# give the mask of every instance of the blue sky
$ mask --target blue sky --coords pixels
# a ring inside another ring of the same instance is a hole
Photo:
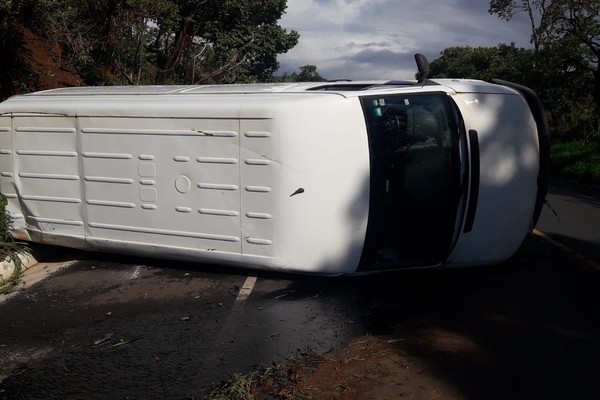
[[[288,8],[280,22],[281,26],[289,30],[297,30],[301,36],[299,44],[287,53],[279,56],[280,72],[297,72],[300,65],[315,64],[321,75],[328,79],[413,79],[416,69],[413,56],[416,52],[425,54],[430,61],[438,57],[443,49],[456,46],[488,47],[514,42],[517,47],[530,47],[530,27],[524,15],[517,15],[509,23],[487,13],[488,1],[482,0],[288,0]]]

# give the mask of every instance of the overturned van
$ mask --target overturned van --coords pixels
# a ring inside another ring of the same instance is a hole
[[[57,89],[13,97],[0,105],[0,188],[14,222],[14,236],[24,240],[87,249],[264,269],[326,274],[340,274],[415,267],[480,265],[500,262],[512,256],[536,223],[545,197],[549,152],[547,127],[538,98],[530,89],[504,82],[493,84],[480,81],[443,79],[415,81],[143,87],[90,87]]]

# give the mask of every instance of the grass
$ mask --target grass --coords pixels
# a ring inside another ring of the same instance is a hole
[[[228,381],[223,383],[218,387],[213,390],[207,398],[207,400],[246,400],[251,398],[252,387],[256,384],[258,372],[254,371],[247,374],[236,374]]]
[[[11,276],[5,280],[0,278],[0,293],[9,293],[19,284],[23,271],[22,261],[19,256],[31,252],[30,248],[24,243],[14,241],[10,232],[12,227],[12,219],[6,210],[7,201],[5,197],[0,194],[0,261],[7,259],[13,262],[15,267]]]
[[[600,184],[600,140],[590,141],[578,140],[576,141],[558,141],[552,144],[552,170],[553,174],[569,178],[583,183],[594,184]]]
[[[295,389],[297,382],[303,371],[311,370],[322,360],[319,356],[311,352],[301,354],[302,355],[289,361],[286,365],[274,363],[266,367],[261,367],[255,370],[245,374],[235,374],[228,380],[214,387],[208,396],[203,399],[208,400],[305,400],[311,398],[304,393],[300,392]]]

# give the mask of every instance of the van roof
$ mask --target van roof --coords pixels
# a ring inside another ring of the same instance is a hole
[[[333,82],[277,83],[235,84],[197,85],[140,86],[113,86],[79,87],[60,88],[31,93],[27,95],[58,96],[89,95],[161,95],[194,94],[244,94],[273,93],[294,93],[326,90],[343,92],[360,90],[368,87],[382,85],[386,83],[385,81],[363,81],[357,82],[341,81]]]
[[[431,90],[459,92],[509,93],[510,89],[483,81],[460,79],[441,79],[437,80],[429,80],[425,85],[412,81],[339,81],[317,82],[286,83],[248,84],[155,86],[99,86],[60,88],[30,93],[25,96],[83,96],[106,95],[110,96],[121,95],[144,95],[227,94],[317,93],[324,92],[340,94],[351,97],[383,91],[398,90],[431,91]]]

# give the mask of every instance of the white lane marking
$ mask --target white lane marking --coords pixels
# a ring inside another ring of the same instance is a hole
[[[256,282],[257,278],[258,277],[252,276],[248,276],[245,282],[239,292],[236,299],[236,303],[239,302],[244,301],[248,298],[252,291]]]

